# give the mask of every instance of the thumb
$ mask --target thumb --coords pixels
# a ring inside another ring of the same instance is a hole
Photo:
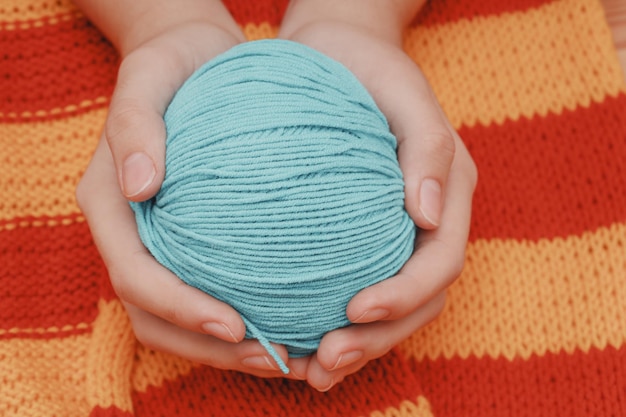
[[[375,97],[389,121],[392,132],[396,135],[398,142],[398,159],[405,183],[405,207],[417,226],[424,229],[434,229],[439,226],[443,210],[445,190],[448,176],[454,157],[458,135],[450,125],[427,81],[419,69],[407,56],[398,60],[395,76],[379,77],[378,82],[385,82],[384,86],[375,89]]]
[[[443,210],[445,190],[449,173],[456,150],[456,144],[458,135],[449,124],[433,94],[429,91],[421,96],[421,103],[414,108],[419,121],[406,119],[397,121],[395,132],[398,139],[398,159],[404,177],[405,187],[405,205],[409,214],[418,226],[424,229],[433,229],[439,226]]]
[[[165,127],[161,116],[140,101],[132,102],[119,100],[115,103],[112,103],[109,117],[105,129],[105,136],[114,158],[120,188],[126,198],[133,201],[142,201],[150,198],[157,193],[163,180],[165,171],[164,160]]]
[[[177,89],[184,81],[191,71],[171,64],[180,61],[170,59],[161,51],[156,48],[140,48],[125,57],[120,66],[116,88],[112,98],[104,132],[114,160],[119,184],[123,194],[128,199],[134,201],[142,201],[152,197],[159,190],[165,174],[165,147],[166,131],[163,119],[163,113]]]

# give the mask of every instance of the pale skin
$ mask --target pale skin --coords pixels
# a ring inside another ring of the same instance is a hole
[[[107,266],[113,287],[123,302],[139,341],[150,348],[168,352],[217,368],[235,370],[263,377],[284,377],[273,360],[256,340],[244,340],[245,327],[238,313],[229,306],[185,284],[151,257],[141,242],[127,200],[142,201],[156,194],[164,177],[165,131],[162,116],[176,89],[203,63],[246,39],[224,6],[217,0],[186,0],[184,4],[163,0],[75,0],[78,5],[112,42],[123,58],[103,135],[77,190],[78,202],[86,217],[99,250]],[[446,289],[462,271],[469,227],[472,197],[477,178],[475,165],[457,133],[452,129],[422,73],[401,49],[402,32],[424,1],[396,0],[293,0],[280,28],[279,37],[303,43],[343,63],[362,81],[388,119],[399,144],[398,157],[405,181],[406,209],[423,232],[419,236],[415,253],[396,276],[358,293],[347,306],[347,316],[355,324],[326,334],[315,355],[289,360],[283,346],[275,346],[292,371],[287,377],[306,381],[318,391],[326,391],[390,349],[436,317],[444,307]]]

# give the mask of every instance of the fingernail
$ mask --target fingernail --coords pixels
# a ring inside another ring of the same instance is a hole
[[[250,367],[262,370],[279,370],[278,366],[271,361],[267,356],[260,355],[258,356],[253,356],[244,358],[241,362],[244,366]]]
[[[236,343],[240,342],[234,335],[230,329],[227,325],[223,323],[213,322],[207,322],[202,325],[203,331],[207,333],[217,337],[223,340]]]
[[[323,388],[318,388],[316,389],[320,392],[326,392],[330,390],[334,385],[334,380],[335,379],[331,378],[329,384]]]
[[[156,170],[153,162],[144,152],[137,152],[132,154],[124,161],[122,174],[123,180],[124,194],[128,197],[132,197],[137,195],[147,188],[152,182],[156,175]]]
[[[431,179],[425,179],[422,183],[420,190],[420,205],[419,207],[420,211],[426,220],[434,226],[438,226],[439,224],[441,213],[441,187],[438,181]]]
[[[384,319],[390,315],[390,311],[386,309],[382,308],[374,308],[376,309],[367,310],[360,316],[352,322],[357,323],[367,323]]]
[[[342,353],[337,360],[334,366],[330,369],[331,371],[351,364],[362,358],[364,353],[360,350],[355,350],[357,351],[353,351]]]
[[[305,377],[296,372],[292,369],[290,367],[289,372],[295,379],[302,380],[306,379]]]

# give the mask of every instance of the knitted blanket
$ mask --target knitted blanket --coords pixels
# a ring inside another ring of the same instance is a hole
[[[445,111],[474,156],[479,172],[466,265],[460,279],[450,288],[446,309],[437,320],[327,393],[319,393],[301,381],[257,378],[235,372],[217,370],[147,349],[137,343],[122,305],[113,292],[86,223],[75,202],[74,191],[99,137],[115,80],[118,57],[109,43],[68,0],[0,0],[0,416],[449,416],[626,416],[626,88],[600,4],[597,0],[431,0],[406,35],[405,49],[425,71]],[[287,1],[230,0],[226,4],[251,40],[274,36]]]

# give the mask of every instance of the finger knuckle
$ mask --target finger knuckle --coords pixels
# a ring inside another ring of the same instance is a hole
[[[127,98],[118,98],[111,107],[105,126],[105,135],[110,144],[124,141],[128,138],[132,138],[135,130],[139,127],[137,121],[145,119],[149,112],[143,106],[140,100],[133,98],[125,97]]]
[[[170,322],[175,323],[181,323],[185,321],[185,314],[181,305],[175,302],[167,303],[163,308],[162,314],[163,318]]]
[[[451,162],[456,151],[455,141],[453,135],[447,131],[437,131],[433,132],[430,132],[424,135],[423,140],[423,145],[426,153],[442,160]]]
[[[189,317],[188,308],[188,303],[184,302],[183,292],[177,288],[172,290],[167,302],[162,305],[162,310],[161,317],[170,322],[188,327],[191,321]],[[177,284],[180,288],[184,285],[182,282]]]

